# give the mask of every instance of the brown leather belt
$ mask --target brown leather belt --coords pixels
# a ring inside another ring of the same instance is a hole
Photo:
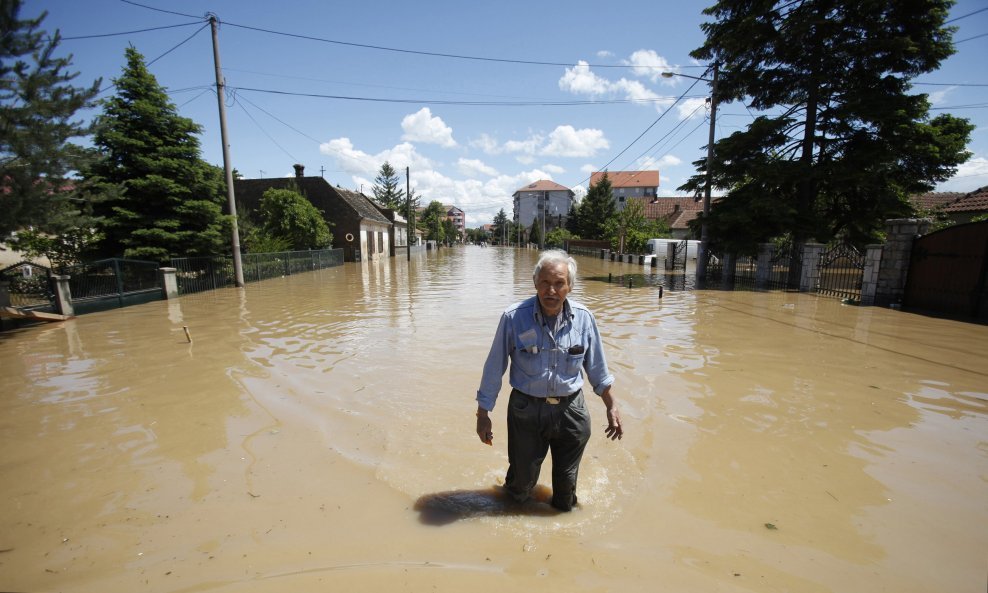
[[[550,405],[557,405],[568,402],[572,398],[579,394],[582,390],[578,390],[566,396],[558,397],[554,396],[550,397],[542,397],[530,395],[514,388],[512,392],[516,392],[530,399],[544,401]]]

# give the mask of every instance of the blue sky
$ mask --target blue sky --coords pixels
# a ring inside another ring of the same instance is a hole
[[[456,1],[367,2],[212,0],[25,0],[22,19],[48,11],[44,29],[62,31],[61,53],[71,53],[80,85],[102,76],[105,88],[122,72],[125,48],[132,43],[143,55],[181,113],[202,126],[202,157],[217,165],[223,164],[210,32],[202,19],[209,12],[220,19],[219,48],[228,90],[226,101],[232,164],[247,178],[293,175],[293,163],[305,164],[307,175],[322,175],[331,183],[368,193],[385,159],[402,172],[409,166],[412,185],[423,200],[454,204],[466,211],[469,228],[490,222],[499,209],[511,212],[511,194],[533,180],[550,179],[584,194],[592,170],[660,169],[660,195],[677,195],[676,188],[693,173],[692,162],[703,155],[707,137],[706,84],[682,77],[662,78],[658,73],[667,69],[699,77],[705,71],[688,54],[702,44],[703,2],[618,1],[606,5],[582,0],[471,2]],[[930,94],[936,113],[948,111],[978,125],[968,146],[974,157],[940,191],[969,191],[988,184],[988,76],[983,61],[988,52],[988,12],[984,0],[960,0],[951,11],[958,51],[938,71],[917,78],[916,91]],[[724,104],[718,108],[717,138],[744,127],[753,117],[742,104]]]

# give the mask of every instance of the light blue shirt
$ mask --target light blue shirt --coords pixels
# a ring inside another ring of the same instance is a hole
[[[537,295],[507,308],[502,315],[486,362],[476,399],[480,407],[489,411],[493,409],[502,385],[502,379],[510,358],[509,384],[520,391],[536,397],[564,397],[582,388],[584,381],[581,371],[585,371],[594,392],[600,395],[615,381],[607,367],[600,335],[593,314],[584,306],[567,298],[554,327],[547,327],[537,299]]]

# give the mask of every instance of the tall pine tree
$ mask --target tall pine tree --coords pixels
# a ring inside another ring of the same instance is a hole
[[[381,167],[378,175],[375,179],[375,184],[373,187],[373,194],[378,203],[386,208],[390,208],[401,212],[405,207],[405,191],[400,188],[400,179],[396,171],[387,160]]]
[[[779,113],[758,118],[746,128],[716,142],[711,172],[715,185],[729,192],[715,204],[709,222],[712,241],[739,250],[752,251],[755,243],[788,233],[798,243],[812,238],[825,242],[838,237],[860,244],[871,241],[886,219],[910,213],[908,195],[930,190],[938,182],[947,179],[969,155],[964,149],[972,127],[966,120],[943,114],[930,119],[927,95],[911,93],[911,79],[936,69],[953,51],[952,28],[945,26],[952,0],[878,1],[844,0],[721,0],[703,12],[715,19],[702,25],[707,41],[690,56],[719,65],[720,77],[716,90],[718,102],[745,101],[750,107]],[[697,162],[701,172],[679,189],[702,192],[708,164],[703,159]]]
[[[202,161],[197,135],[202,129],[190,119],[181,116],[153,75],[148,71],[142,55],[132,46],[126,50],[127,63],[121,76],[115,82],[117,94],[103,102],[103,113],[97,118],[94,142],[102,157],[86,174],[93,179],[123,185],[122,195],[101,205],[100,212],[104,217],[101,255],[165,261],[174,256],[216,255],[222,253],[227,240],[227,219],[222,212],[225,188],[221,169]]]
[[[570,229],[573,233],[583,239],[594,240],[602,240],[608,237],[608,224],[616,218],[616,211],[612,190],[612,186],[606,171],[598,182],[590,187],[587,194],[583,199],[573,217],[573,222]]]
[[[0,0],[0,140],[0,241],[16,230],[32,225],[50,235],[88,224],[80,217],[85,211],[85,190],[77,180],[70,180],[71,175],[80,168],[86,153],[69,140],[89,134],[88,126],[74,119],[77,111],[87,106],[98,91],[100,80],[95,81],[90,87],[76,87],[71,84],[78,74],[65,71],[71,64],[71,56],[58,58],[54,55],[61,38],[58,31],[50,36],[39,28],[47,12],[34,19],[20,19],[21,0]]]

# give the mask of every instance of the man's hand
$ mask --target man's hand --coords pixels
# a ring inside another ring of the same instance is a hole
[[[492,423],[487,411],[478,407],[477,416],[476,431],[478,436],[482,442],[491,446],[493,441]]]
[[[623,434],[623,429],[620,414],[619,407],[616,400],[612,395],[609,386],[601,396],[606,408],[608,422],[608,426],[605,430],[605,436],[612,440],[618,440],[622,438]]]

